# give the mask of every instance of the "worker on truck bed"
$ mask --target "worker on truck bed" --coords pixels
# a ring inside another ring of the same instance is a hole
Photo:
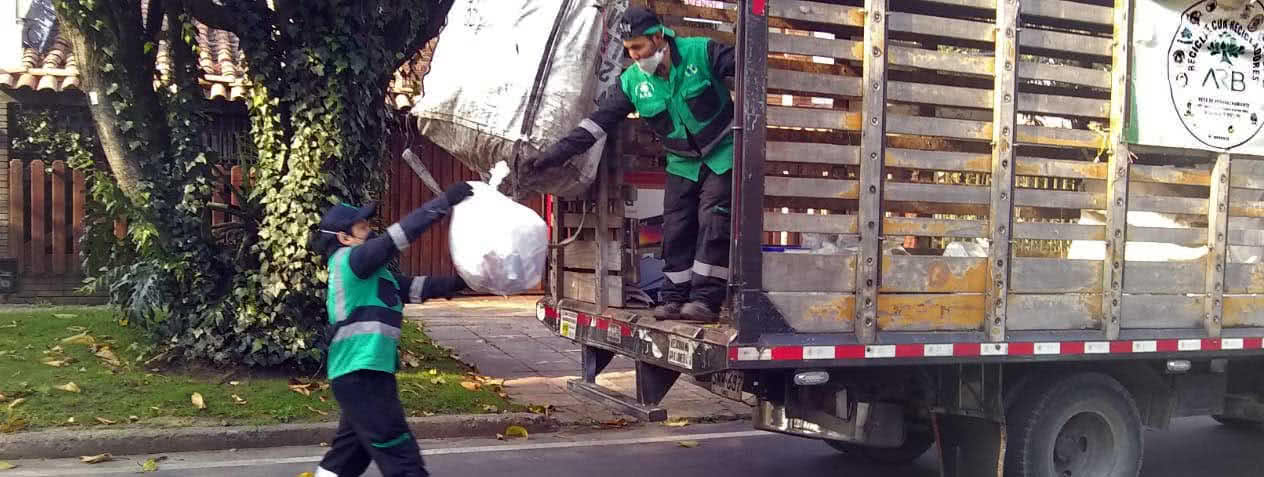
[[[373,234],[368,220],[377,212],[374,203],[358,208],[343,204],[330,207],[321,220],[314,248],[324,254],[328,267],[327,312],[332,335],[327,354],[328,379],[342,412],[340,423],[328,451],[317,468],[316,477],[353,477],[361,475],[372,460],[385,477],[424,477],[428,475],[415,437],[411,435],[398,394],[395,373],[398,361],[397,345],[401,334],[403,303],[424,303],[428,298],[448,297],[467,288],[461,277],[410,277],[392,273],[386,265],[421,235],[430,225],[448,215],[454,206],[472,194],[471,185],[461,182],[449,188],[440,196],[414,210],[380,236]]]
[[[588,118],[547,151],[524,162],[524,172],[558,165],[584,152],[634,111],[648,123],[667,150],[667,177],[664,203],[663,271],[668,281],[661,291],[662,304],[654,310],[656,318],[716,321],[725,296],[729,272],[731,177],[734,143],[732,131],[734,112],[729,90],[722,79],[735,75],[734,48],[703,37],[678,37],[650,10],[634,6],[626,12],[621,23],[624,47],[636,64],[624,70],[615,91],[611,91]]]

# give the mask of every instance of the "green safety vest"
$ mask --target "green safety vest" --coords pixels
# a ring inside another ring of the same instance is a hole
[[[679,63],[672,65],[668,79],[644,72],[636,66],[628,67],[621,75],[622,91],[661,139],[667,152],[667,173],[697,181],[702,165],[706,164],[715,174],[722,174],[731,170],[733,162],[733,105],[726,85],[713,77],[709,64],[708,51],[709,38],[701,37],[672,38],[680,56]]]
[[[392,274],[384,267],[367,279],[357,278],[348,261],[353,247],[342,247],[331,256],[328,266],[329,274],[327,301],[326,305],[332,333],[328,354],[328,378],[332,380],[347,373],[360,370],[372,370],[395,373],[397,364],[397,348],[401,331],[403,305],[399,297],[399,285]]]

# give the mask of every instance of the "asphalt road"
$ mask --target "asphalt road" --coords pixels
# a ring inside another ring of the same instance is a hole
[[[490,439],[423,441],[429,468],[434,476],[588,477],[666,477],[689,476],[760,477],[809,476],[886,477],[903,476],[918,477],[939,475],[932,452],[909,466],[880,467],[857,464],[844,459],[822,443],[754,432],[744,422],[672,428],[649,426],[620,431],[534,435],[528,440],[507,442]],[[1180,420],[1171,430],[1147,432],[1143,477],[1211,476],[1224,477],[1260,476],[1264,465],[1264,431],[1242,431],[1225,428],[1206,418]],[[154,476],[209,477],[247,476],[292,477],[313,469],[324,449],[319,447],[288,447],[268,449],[168,454]],[[139,463],[152,456],[137,456],[89,466],[75,460],[13,461],[19,468],[0,472],[0,477],[127,475],[139,472]],[[690,448],[681,446],[680,441],[695,441],[698,446]],[[372,467],[367,476],[380,476]]]

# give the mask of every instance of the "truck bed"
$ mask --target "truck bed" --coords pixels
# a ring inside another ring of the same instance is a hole
[[[769,29],[766,37],[744,40],[739,117],[745,117],[735,167],[746,177],[735,188],[734,291],[731,316],[722,326],[657,322],[632,306],[623,286],[637,281],[636,259],[644,242],[624,212],[636,195],[633,178],[661,166],[661,151],[637,121],[628,121],[611,146],[597,185],[587,197],[557,198],[551,216],[556,240],[579,235],[551,258],[552,298],[542,303],[542,320],[572,339],[692,374],[740,367],[883,364],[911,358],[931,362],[1072,359],[1111,359],[1143,353],[1259,353],[1264,322],[1264,157],[1130,146],[1125,139],[1128,93],[1112,2],[1093,0],[1023,2],[1017,42],[997,35],[996,10],[973,1],[889,2],[888,22],[875,23],[858,1],[768,1],[766,16],[746,19]],[[653,0],[650,4],[678,34],[735,43],[736,2]],[[997,44],[1020,52],[1008,60]],[[629,333],[614,340],[610,327]]]

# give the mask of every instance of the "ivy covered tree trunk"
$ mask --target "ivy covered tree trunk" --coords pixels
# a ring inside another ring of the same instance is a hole
[[[381,195],[385,176],[386,89],[392,74],[438,32],[453,0],[220,0],[148,0],[147,4],[93,0],[55,0],[62,24],[72,41],[104,154],[115,181],[117,196],[126,197],[126,215],[131,219],[128,240],[121,244],[142,258],[134,263],[112,263],[97,276],[110,286],[112,300],[123,307],[133,322],[147,326],[187,358],[256,365],[319,362],[318,340],[324,328],[324,268],[319,255],[308,246],[322,210],[337,201],[359,203]],[[205,122],[193,36],[193,20],[236,34],[245,53],[250,82],[246,99],[251,121],[251,136],[257,157],[242,205],[233,207],[211,203],[213,185],[223,181],[213,157],[200,150],[195,138]],[[240,220],[218,228],[211,226],[208,208],[219,208]],[[170,72],[157,67],[157,54],[168,47],[171,53]]]

